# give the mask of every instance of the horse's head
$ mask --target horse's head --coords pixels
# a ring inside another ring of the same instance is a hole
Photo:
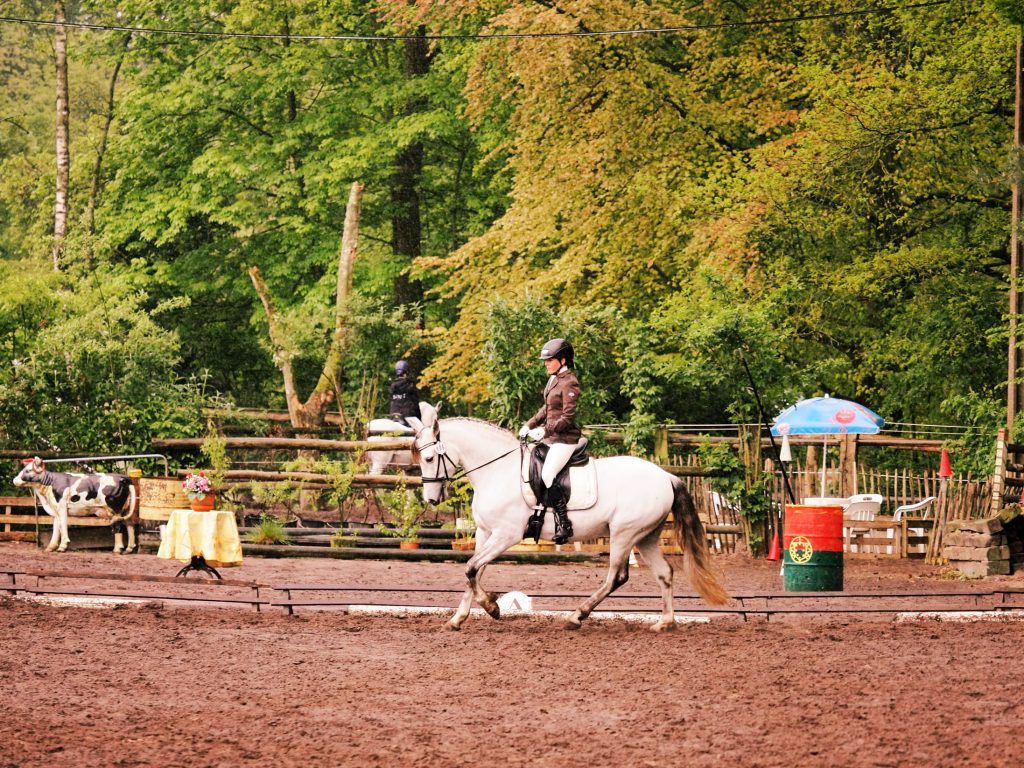
[[[446,455],[445,447],[441,441],[440,427],[437,415],[440,408],[440,402],[436,407],[422,401],[419,405],[421,417],[407,417],[407,422],[415,431],[413,447],[413,457],[420,465],[423,487],[422,493],[424,500],[429,503],[437,503],[443,500],[447,493],[447,480],[451,475],[449,470],[454,466],[452,462]]]

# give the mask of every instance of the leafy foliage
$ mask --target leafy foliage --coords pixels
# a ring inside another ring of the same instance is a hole
[[[103,269],[78,275],[73,289],[59,287],[59,280],[22,262],[0,262],[0,294],[5,297],[0,310],[0,325],[8,329],[13,356],[0,373],[0,419],[11,445],[68,451],[148,452],[152,436],[194,434],[201,424],[201,407],[218,403],[201,378],[182,379],[177,372],[179,346],[176,333],[157,324],[162,314],[174,302],[152,303],[133,273]],[[52,286],[40,295],[32,288]]]
[[[539,300],[526,296],[517,304],[499,297],[490,305],[486,323],[488,329],[483,352],[483,365],[476,365],[474,374],[489,375],[488,389],[492,393],[489,416],[497,422],[509,426],[517,425],[532,416],[541,405],[541,395],[547,375],[539,359],[539,350],[549,339],[559,337],[569,339],[575,350],[575,368],[582,390],[577,421],[582,424],[605,420],[607,405],[617,389],[613,349],[609,342],[614,326],[614,313],[605,309],[587,312],[575,308],[558,312]]]
[[[413,541],[417,538],[421,525],[421,520],[426,508],[417,494],[410,492],[404,482],[392,489],[377,492],[378,498],[391,515],[392,521],[390,525],[380,524],[376,527],[382,534],[406,541]]]
[[[264,512],[260,516],[258,523],[251,531],[246,532],[244,537],[246,542],[257,544],[286,544],[290,541],[283,523],[277,518],[270,514]]]
[[[48,32],[6,25],[0,43],[0,82],[9,96],[0,135],[0,426],[11,443],[87,450],[143,448],[151,435],[200,434],[199,406],[221,397],[248,405],[280,406],[279,377],[263,341],[263,314],[245,272],[256,264],[280,303],[302,385],[315,380],[328,334],[346,190],[355,179],[366,186],[349,321],[352,334],[340,399],[350,409],[382,387],[393,360],[410,353],[427,365],[420,382],[451,405],[513,425],[533,412],[544,379],[535,352],[549,336],[568,336],[579,351],[583,422],[624,422],[631,445],[645,449],[657,421],[758,420],[747,368],[770,415],[796,399],[826,392],[865,402],[891,421],[937,423],[964,418],[984,433],[999,422],[1005,374],[1010,181],[1020,170],[1011,152],[1013,58],[1022,12],[1013,0],[971,0],[862,14],[863,4],[837,0],[814,10],[832,17],[767,25],[757,20],[807,15],[806,0],[679,3],[571,0],[547,6],[521,0],[309,3],[304,0],[186,0],[170,5],[128,0],[117,7],[86,1],[72,11],[92,21],[210,31],[282,33],[269,39],[136,35],[125,50],[121,34],[71,33],[72,223],[66,273],[45,270],[52,206],[52,88]],[[566,32],[678,26],[674,34],[431,42],[419,33]],[[407,39],[393,42],[304,41],[295,34],[407,32]],[[109,86],[121,60],[106,154],[100,155]],[[50,8],[32,0],[14,0],[11,13],[43,17]],[[94,232],[81,222],[94,188],[98,196]],[[403,307],[410,280],[423,287],[423,303]],[[414,230],[412,247],[399,247],[400,221]],[[411,155],[421,158],[413,173],[400,162]]]

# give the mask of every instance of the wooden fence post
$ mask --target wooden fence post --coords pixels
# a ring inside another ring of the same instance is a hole
[[[656,427],[655,436],[654,452],[657,462],[663,464],[668,463],[669,457],[669,448],[668,429],[663,426]]]
[[[820,471],[817,457],[818,447],[816,444],[808,444],[806,453],[805,470],[802,483],[801,496],[804,498],[818,496],[819,494],[818,472]]]
[[[997,434],[995,457],[995,464],[993,476],[992,493],[990,511],[991,516],[997,515],[1002,508],[1005,485],[1007,452],[1007,432],[1006,428],[1000,428]]]
[[[840,442],[840,496],[850,496],[857,493],[856,461],[858,440],[857,435],[851,434],[842,435]]]

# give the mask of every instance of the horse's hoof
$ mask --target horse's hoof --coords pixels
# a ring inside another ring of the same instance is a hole
[[[578,618],[574,617],[570,617],[570,618],[566,620],[564,627],[567,630],[579,630],[582,626],[582,622]]]
[[[452,631],[459,631],[461,628],[461,623],[458,623],[452,620],[446,623],[447,628]]]
[[[46,547],[45,551],[49,552],[53,552],[57,551],[57,547],[53,545],[50,545]]]
[[[483,606],[488,615],[493,619],[500,619],[501,615],[501,611],[499,606],[495,602],[488,606]]]
[[[677,626],[676,622],[673,620],[666,622],[660,621],[650,627],[651,631],[658,633],[670,632],[676,630]]]

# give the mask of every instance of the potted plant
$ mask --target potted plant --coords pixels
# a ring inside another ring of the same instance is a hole
[[[214,509],[216,500],[211,481],[201,470],[198,474],[189,472],[186,476],[182,484],[183,491],[189,500],[191,508],[195,511],[209,511]]]
[[[455,534],[451,545],[453,550],[475,550],[475,523],[472,513],[472,488],[465,480],[453,483],[451,495],[444,501],[435,506],[438,511],[449,511],[453,513]]]
[[[390,512],[394,522],[390,527],[380,523],[376,528],[384,535],[398,538],[402,549],[419,549],[418,536],[421,525],[421,517],[426,509],[414,492],[409,492],[403,481],[395,489],[381,492],[380,497],[383,504]]]

